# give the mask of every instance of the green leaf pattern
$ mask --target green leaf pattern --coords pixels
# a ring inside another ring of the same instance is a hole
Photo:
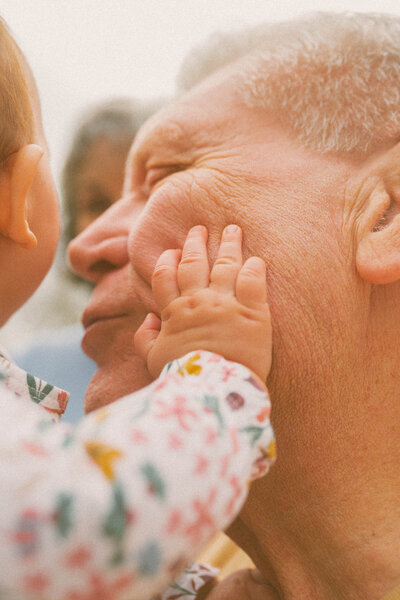
[[[266,428],[254,426],[249,426],[239,430],[240,433],[244,433],[248,434],[250,441],[250,442],[253,447],[260,438],[264,432]]]
[[[146,462],[140,467],[140,471],[146,480],[151,491],[153,493],[161,500],[165,500],[166,496],[166,487],[162,477],[154,464],[150,462]]]
[[[56,530],[61,538],[67,538],[71,532],[74,526],[73,515],[74,502],[74,498],[72,495],[64,493],[60,493],[56,500],[55,522]]]
[[[43,401],[46,396],[54,389],[54,386],[43,381],[35,377],[28,372],[26,375],[27,384],[30,397],[34,402],[38,404]]]
[[[219,434],[221,435],[225,428],[225,423],[220,410],[219,405],[219,398],[216,396],[207,395],[206,393],[203,398],[203,404],[209,409],[214,412],[218,421],[219,427]]]

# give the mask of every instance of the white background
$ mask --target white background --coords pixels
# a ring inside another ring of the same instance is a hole
[[[213,32],[265,21],[286,19],[310,10],[327,10],[380,11],[400,14],[400,0],[349,0],[238,0],[0,0],[0,13],[8,23],[21,47],[27,56],[36,77],[41,97],[45,129],[52,154],[56,180],[66,153],[76,118],[88,105],[111,96],[131,96],[145,98],[173,93],[175,77],[180,64],[186,53]]]

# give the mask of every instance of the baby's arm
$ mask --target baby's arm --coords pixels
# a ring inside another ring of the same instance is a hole
[[[41,600],[60,598],[83,600],[103,594],[114,600],[130,595],[137,600],[146,600],[166,586],[219,530],[228,526],[240,509],[247,494],[249,479],[265,474],[274,457],[273,435],[269,421],[269,403],[264,389],[245,366],[227,361],[218,355],[204,351],[191,353],[167,366],[159,378],[150,386],[87,416],[76,428],[52,424],[39,407],[21,402],[6,389],[0,396],[1,421],[4,430],[0,439],[0,451],[2,475],[0,524],[3,543],[0,547],[0,590],[5,597]],[[194,262],[188,264],[188,269],[197,268]]]
[[[239,226],[229,225],[224,231],[216,260],[210,273],[206,250],[207,231],[205,227],[198,226],[191,229],[185,242],[182,253],[172,250],[164,252],[159,258],[153,276],[153,292],[161,314],[161,323],[156,315],[150,314],[136,334],[135,341],[136,348],[147,362],[149,373],[156,378],[166,363],[193,350],[207,350],[221,355],[225,358],[246,365],[264,382],[270,370],[272,342],[271,324],[266,289],[266,270],[264,261],[257,257],[251,257],[243,265],[241,251],[242,235]]]

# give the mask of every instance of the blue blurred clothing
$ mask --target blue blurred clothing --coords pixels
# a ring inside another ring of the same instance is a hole
[[[14,354],[15,362],[23,369],[41,378],[51,382],[57,387],[68,390],[70,394],[70,400],[62,420],[76,424],[84,414],[83,401],[86,389],[97,368],[95,363],[84,354],[81,348],[82,328],[80,324],[62,327],[55,332],[41,334],[22,352]]]

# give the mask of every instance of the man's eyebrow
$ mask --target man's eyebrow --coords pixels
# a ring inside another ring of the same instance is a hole
[[[166,154],[171,154],[177,152],[182,155],[194,147],[194,142],[190,126],[184,126],[174,121],[167,121],[154,126],[151,130],[147,132],[143,140],[140,141],[135,153],[135,160],[141,164],[146,165],[151,156],[156,155],[158,151]]]
[[[170,143],[182,145],[183,142],[189,138],[187,128],[175,122],[169,121],[165,123],[162,123],[155,128],[155,135],[157,135],[161,138],[167,138]]]

